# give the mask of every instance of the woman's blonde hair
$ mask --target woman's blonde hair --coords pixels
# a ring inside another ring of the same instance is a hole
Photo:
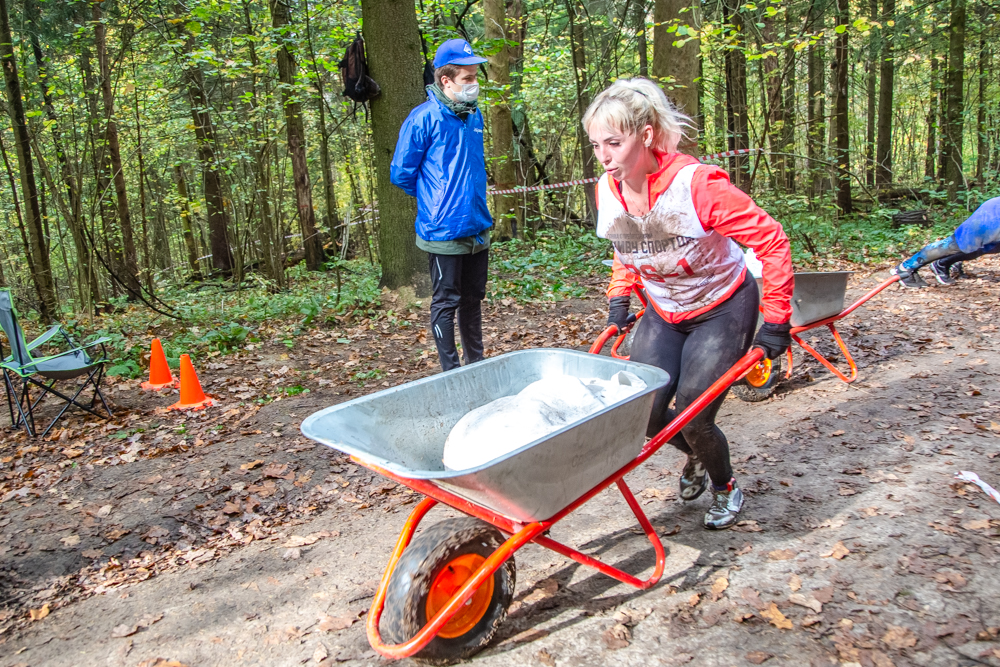
[[[583,116],[582,123],[586,132],[594,122],[599,122],[607,128],[638,136],[646,125],[653,127],[653,139],[652,148],[659,152],[670,153],[676,152],[680,140],[686,136],[686,129],[694,128],[691,119],[676,108],[666,96],[660,87],[650,80],[642,78],[618,79],[598,95],[590,105]]]

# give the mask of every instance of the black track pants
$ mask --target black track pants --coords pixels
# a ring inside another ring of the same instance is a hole
[[[430,329],[435,341],[442,369],[448,371],[461,365],[455,342],[455,317],[457,312],[459,328],[466,364],[483,360],[482,320],[481,303],[484,298],[488,271],[488,249],[474,254],[454,255],[429,254],[430,273],[433,288]]]
[[[700,316],[674,324],[666,322],[651,308],[647,308],[638,325],[631,349],[631,360],[656,366],[670,373],[670,383],[656,394],[647,433],[651,437],[663,429],[676,414],[687,407],[749,350],[756,326],[759,302],[759,291],[748,271],[744,282],[728,299]],[[685,453],[694,453],[704,465],[714,485],[722,488],[732,477],[728,440],[714,422],[724,398],[724,394],[704,408],[670,443]],[[667,407],[676,395],[675,411]]]
[[[976,259],[984,255],[1000,253],[1000,244],[993,244],[985,249],[981,249],[970,253],[960,253],[948,256],[937,261],[944,268],[949,269],[954,263],[969,261]]]

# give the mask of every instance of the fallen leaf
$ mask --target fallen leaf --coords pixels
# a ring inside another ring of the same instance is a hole
[[[323,533],[313,533],[306,536],[292,536],[287,542],[283,544],[284,547],[289,548],[299,547],[312,545],[320,539],[325,536]]]
[[[831,436],[841,436],[845,434],[845,430],[836,430],[831,433]]]
[[[831,557],[837,560],[840,560],[847,556],[851,551],[846,547],[845,547],[842,541],[838,541],[830,551],[822,555],[823,558],[829,558]]]
[[[690,607],[694,607],[698,605],[701,599],[701,595],[699,593],[695,593],[690,596],[688,600],[688,604]]]
[[[81,540],[80,536],[74,534],[61,538],[60,541],[66,548],[70,548],[75,546],[79,544]]]
[[[768,553],[768,557],[772,560],[788,560],[792,559],[796,556],[796,552],[788,549],[784,549],[780,550],[775,550]]]
[[[175,660],[169,660],[161,658],[153,658],[141,662],[135,667],[188,667],[188,665]]]
[[[317,663],[321,662],[327,658],[329,654],[327,648],[322,644],[318,644],[312,655],[312,660]]]
[[[761,600],[757,591],[751,588],[744,588],[741,593],[742,598],[758,611],[763,610],[767,605]]]
[[[776,627],[780,629],[793,629],[793,625],[791,621],[785,617],[773,601],[767,608],[761,611],[760,615]]]
[[[761,651],[754,651],[746,654],[746,659],[751,663],[757,665],[761,664],[766,661],[773,657],[773,654],[768,653]]]
[[[46,603],[39,609],[33,609],[29,610],[29,614],[30,620],[35,621],[41,620],[48,616],[50,612],[50,607],[48,603]]]
[[[112,505],[108,504],[100,507],[96,514],[97,518],[104,518],[110,515],[112,509]]]
[[[738,623],[741,623],[754,617],[754,614],[748,613],[736,612],[733,617],[733,620]]]
[[[856,490],[850,487],[840,487],[838,493],[842,496],[850,496],[856,494],[857,492]]]
[[[346,615],[337,617],[329,616],[325,616],[320,619],[318,629],[322,632],[333,632],[343,630],[349,628],[355,623],[357,619],[356,615]]]
[[[543,649],[538,652],[537,657],[540,662],[547,667],[555,667],[556,662],[553,656]]]
[[[888,655],[878,650],[873,650],[871,656],[872,661],[876,667],[895,667],[894,663]]]
[[[788,585],[792,592],[798,591],[801,587],[802,583],[800,578],[796,573],[788,580]]]
[[[255,460],[248,463],[242,464],[240,467],[241,470],[252,470],[264,464],[264,460]]]
[[[82,551],[81,555],[86,558],[95,559],[101,558],[104,555],[102,550],[96,549],[87,549]]]
[[[725,577],[720,577],[715,580],[711,589],[712,600],[714,601],[718,600],[727,589],[729,585],[729,580]]]
[[[740,556],[745,555],[751,552],[753,548],[751,543],[747,542],[741,548],[736,551],[735,555]]]
[[[288,548],[282,556],[284,560],[298,560],[301,556],[301,548]]]
[[[735,532],[761,532],[763,529],[758,524],[757,520],[744,520],[737,523],[732,529]]]
[[[70,448],[64,448],[61,453],[68,458],[72,459],[78,457],[83,454],[83,450]]]
[[[808,615],[802,619],[801,624],[802,627],[810,627],[818,623],[823,619],[819,616],[815,615]]]
[[[609,650],[615,650],[627,647],[630,643],[632,637],[631,632],[626,625],[618,623],[604,631],[602,635],[602,639]]]
[[[828,586],[823,588],[815,590],[811,592],[812,596],[822,603],[825,604],[832,600],[834,591],[833,586]]]
[[[121,624],[113,628],[111,634],[112,637],[121,638],[127,637],[133,635],[138,631],[138,625],[133,625]]]
[[[981,520],[974,520],[963,523],[962,526],[964,529],[972,531],[989,529],[990,523],[988,519],[983,519]]]
[[[551,578],[547,578],[536,583],[534,589],[520,601],[524,604],[528,604],[552,597],[557,593],[559,586],[558,581]]]
[[[891,648],[898,650],[915,646],[917,642],[917,637],[910,629],[899,626],[889,625],[887,631],[882,637],[881,641]]]
[[[147,628],[151,626],[162,619],[164,615],[162,612],[157,614],[145,614],[142,618],[137,624],[140,627]]]
[[[794,593],[789,596],[789,601],[795,604],[812,609],[817,614],[822,612],[822,604],[816,598],[811,596],[807,598],[805,595],[798,593]]]
[[[108,541],[113,542],[130,533],[131,531],[126,529],[122,529],[114,529],[104,534],[104,536]]]

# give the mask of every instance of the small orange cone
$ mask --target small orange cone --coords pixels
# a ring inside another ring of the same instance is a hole
[[[164,388],[173,387],[177,385],[177,380],[173,377],[168,365],[161,342],[158,338],[152,339],[149,375],[149,380],[141,384],[142,389],[158,391]]]
[[[189,355],[183,353],[180,358],[180,398],[178,402],[168,407],[169,410],[198,410],[212,406],[215,402],[204,394]]]

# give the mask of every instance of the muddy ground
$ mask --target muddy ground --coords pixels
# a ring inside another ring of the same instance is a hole
[[[668,548],[667,573],[657,587],[639,592],[532,545],[517,553],[517,598],[497,640],[472,661],[484,665],[924,665],[1000,665],[999,503],[953,476],[965,469],[1000,487],[999,262],[985,259],[970,266],[976,276],[954,287],[905,292],[893,287],[851,316],[840,329],[860,366],[859,381],[847,386],[797,350],[795,372],[774,398],[756,405],[729,398],[718,420],[730,438],[738,479],[748,495],[742,526],[716,534],[699,525],[709,497],[682,505],[674,490],[683,458],[667,447],[627,478]],[[221,404],[208,411],[183,415],[162,410],[177,397],[142,394],[134,381],[111,384],[117,417],[110,423],[72,418],[44,442],[5,430],[0,445],[0,665],[287,665],[378,664],[363,632],[367,609],[392,545],[417,496],[306,440],[297,432],[300,421],[316,409],[432,373],[437,365],[421,327],[426,314],[415,310],[409,318],[311,333],[289,349],[276,340],[234,356],[198,360],[202,381]],[[498,304],[486,311],[488,353],[541,345],[584,348],[604,324],[603,298],[546,305]],[[607,491],[556,527],[552,535],[633,573],[649,573],[653,554],[620,496]],[[852,280],[849,296],[858,297],[885,277],[884,273]],[[806,336],[839,363],[827,332]],[[428,520],[451,515],[436,508]]]

